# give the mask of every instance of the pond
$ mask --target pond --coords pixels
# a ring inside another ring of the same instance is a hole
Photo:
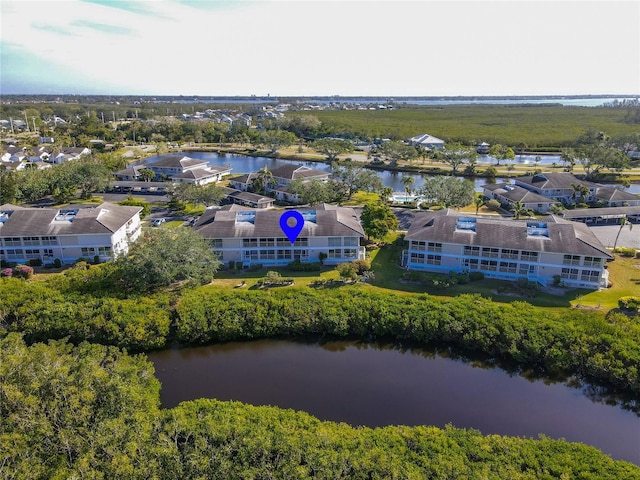
[[[342,341],[319,343],[301,343],[282,340],[261,340],[163,351],[149,354],[149,358],[155,365],[156,375],[162,384],[161,399],[163,407],[170,408],[183,401],[206,397],[222,400],[235,400],[256,405],[271,405],[305,411],[321,419],[373,427],[394,424],[444,426],[449,423],[456,427],[477,429],[486,434],[535,437],[539,434],[593,445],[613,457],[640,464],[640,417],[623,407],[623,401],[602,394],[596,387],[573,387],[563,383],[553,383],[514,374],[479,361],[456,359],[442,352]],[[629,403],[637,408],[637,401]]]
[[[309,162],[279,159],[264,157],[256,157],[234,154],[220,155],[214,152],[178,152],[190,157],[207,160],[210,165],[217,166],[230,166],[232,170],[231,175],[237,175],[256,171],[266,166],[270,169],[293,163],[324,171],[331,171],[330,165],[322,162]],[[401,181],[403,176],[411,176],[414,180],[413,190],[423,186],[427,177],[420,174],[410,174],[393,171],[377,171],[381,178],[383,185],[392,188],[394,192],[404,192],[404,186]],[[499,178],[492,180],[485,178],[474,178],[473,182],[477,193],[482,191],[482,186],[488,183],[509,182],[509,179]],[[554,156],[544,156],[542,163],[548,162],[550,164],[556,162],[561,165],[560,157]],[[640,184],[633,184],[625,190],[632,193],[640,194]],[[521,161],[533,164],[535,156],[523,156]],[[146,159],[140,162],[150,163],[158,159],[157,155]],[[484,159],[490,158],[484,155]]]

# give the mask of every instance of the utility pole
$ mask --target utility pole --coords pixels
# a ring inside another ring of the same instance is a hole
[[[10,118],[11,131],[12,135],[15,135],[13,121],[11,117]]]
[[[101,112],[102,121],[103,125],[105,123],[104,116],[104,112]]]
[[[28,132],[30,132],[28,121],[26,110],[24,112],[25,120],[27,131]]]

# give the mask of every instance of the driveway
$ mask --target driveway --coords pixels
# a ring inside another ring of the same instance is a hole
[[[628,226],[623,227],[622,232],[619,225],[608,225],[590,226],[589,228],[605,247],[612,248],[614,244],[616,236],[620,230],[620,235],[617,244],[618,247],[630,247],[640,250],[640,224],[634,224],[631,231]]]

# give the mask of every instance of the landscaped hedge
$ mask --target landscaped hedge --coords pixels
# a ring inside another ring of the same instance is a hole
[[[458,347],[513,361],[520,365],[550,373],[580,374],[591,380],[601,381],[625,390],[640,393],[640,326],[622,328],[608,323],[606,319],[595,313],[568,309],[562,313],[552,314],[523,302],[499,304],[476,295],[464,295],[445,301],[426,295],[378,294],[356,288],[316,291],[301,289],[262,292],[250,291],[228,293],[206,287],[187,294],[178,304],[175,323],[177,340],[187,344],[204,343],[278,336],[312,336],[319,335],[364,338],[385,338]]]

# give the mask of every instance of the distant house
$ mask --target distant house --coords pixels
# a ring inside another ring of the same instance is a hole
[[[221,203],[222,205],[233,204],[258,209],[272,208],[274,205],[274,198],[268,197],[245,191],[236,190],[231,188],[223,187],[225,190],[225,197]]]
[[[595,200],[609,207],[638,206],[640,206],[640,196],[635,195],[621,190],[614,187],[602,187],[597,189],[595,196]]]
[[[448,209],[417,214],[406,235],[407,249],[403,252],[402,263],[409,269],[444,273],[453,272],[481,272],[487,277],[506,280],[524,279],[544,285],[552,285],[556,277],[568,286],[595,289],[608,286],[608,271],[605,267],[605,262],[614,259],[586,225],[551,216],[543,220],[518,220],[490,217],[467,216]]]
[[[489,153],[490,146],[491,145],[485,142],[480,142],[482,143],[479,143],[476,149],[476,151],[478,154],[485,155]]]
[[[546,213],[550,210],[553,205],[558,204],[558,202],[521,187],[509,184],[501,183],[489,184],[483,186],[483,195],[488,198],[497,200],[508,209],[513,207],[517,202],[521,202],[525,208],[535,212]]]
[[[170,154],[162,156],[159,160],[145,165],[145,167],[155,172],[157,177],[165,176],[170,177],[172,182],[177,183],[186,183],[199,185],[203,185],[220,181],[223,176],[227,175],[231,172],[231,168],[225,167],[209,166],[207,160],[196,159],[186,156]]]
[[[295,260],[303,262],[318,262],[321,254],[326,256],[325,263],[334,264],[365,258],[365,248],[360,246],[360,240],[365,235],[355,211],[350,208],[333,206],[324,204],[312,209],[301,209],[297,210],[304,217],[304,225],[293,245],[281,230],[279,220],[284,211],[272,209],[253,210],[235,205],[205,211],[194,226],[195,230],[212,243],[214,250],[223,262],[240,262],[245,266],[256,264],[267,266],[285,265]]]
[[[87,155],[91,154],[91,150],[86,147],[67,147],[60,150],[60,151],[51,155],[48,160],[50,163],[57,164],[61,164],[67,161],[75,160]]]
[[[137,239],[140,234],[140,212],[142,208],[104,203],[94,208],[67,208],[63,209],[47,208],[24,208],[9,204],[0,205],[0,259],[9,262],[25,263],[29,261],[38,259],[45,263],[51,263],[56,259],[66,262],[73,262],[82,257],[92,259],[97,256],[103,261],[110,260],[116,256],[127,252],[129,244]]]
[[[519,177],[515,179],[515,185],[537,193],[545,197],[559,201],[565,204],[576,203],[580,195],[573,186],[581,186],[586,187],[588,193],[581,198],[581,202],[589,202],[594,200],[597,189],[603,186],[595,183],[578,179],[573,174],[564,172],[558,173],[542,173],[530,176]]]
[[[146,165],[134,165],[118,171],[114,174],[116,178],[120,181],[136,181],[140,179],[140,170],[146,169]]]
[[[0,159],[4,162],[18,162],[24,160],[27,156],[23,147],[18,147],[14,145],[9,145],[4,147],[4,150]]]
[[[423,135],[418,135],[411,138],[407,139],[407,143],[412,146],[421,146],[431,150],[432,149],[442,149],[445,145],[444,141],[428,134],[421,134]]]
[[[327,181],[330,175],[330,172],[314,169],[304,166],[294,164],[277,167],[270,171],[274,182],[274,185],[268,185],[266,189],[268,193],[271,192],[276,199],[292,203],[300,203],[300,198],[289,191],[288,186],[295,180],[299,180],[304,183],[312,180]],[[253,182],[260,175],[256,172],[229,179],[230,186],[242,191],[251,191],[253,188]]]

